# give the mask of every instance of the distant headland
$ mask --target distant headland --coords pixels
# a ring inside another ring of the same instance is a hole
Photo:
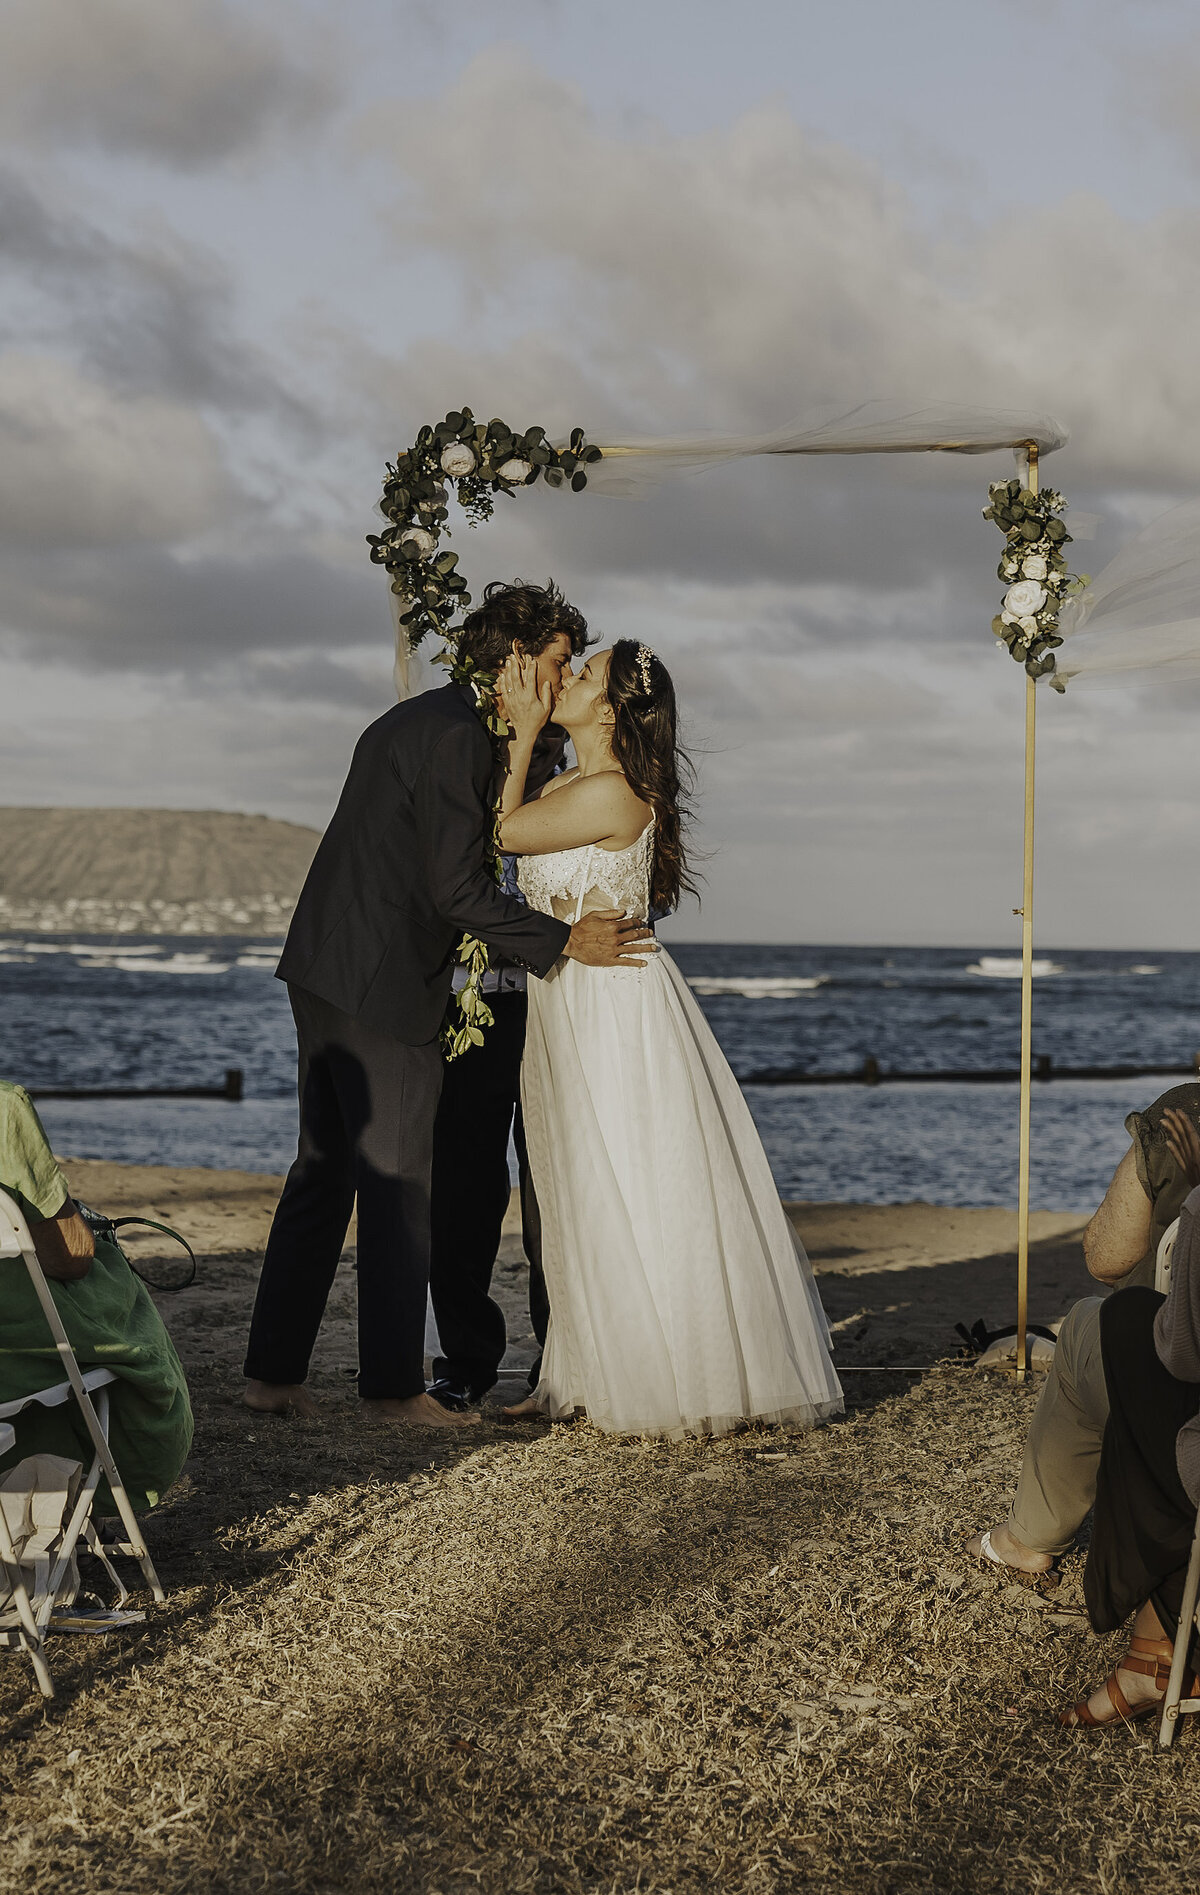
[[[214,811],[131,808],[52,808],[0,807],[0,932],[240,935],[278,937],[285,929],[321,834],[317,830],[259,815]]]

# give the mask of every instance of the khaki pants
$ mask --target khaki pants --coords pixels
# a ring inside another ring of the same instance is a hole
[[[1102,1439],[1109,1408],[1100,1347],[1099,1313],[1104,1298],[1092,1296],[1075,1304],[1062,1323],[1052,1365],[1030,1426],[1008,1528],[1030,1550],[1057,1555],[1067,1551],[1094,1502]]]

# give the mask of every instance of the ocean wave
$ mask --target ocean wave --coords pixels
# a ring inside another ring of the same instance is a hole
[[[1023,970],[1021,957],[981,956],[978,962],[970,964],[964,969],[967,973],[988,978],[1020,978]],[[1034,959],[1030,965],[1033,978],[1042,978],[1065,973],[1067,969],[1063,965],[1048,959]]]
[[[200,974],[219,975],[228,972],[230,963],[214,961],[206,955],[177,954],[163,959],[135,958],[122,952],[107,952],[103,950],[93,950],[88,958],[79,960],[80,968],[99,970],[117,969],[125,972],[141,974]]]
[[[1047,958],[1035,959],[1032,964],[1033,977],[1040,978],[1049,976],[1069,975],[1072,979],[1090,982],[1161,975],[1162,965],[1141,963],[1115,968],[1070,967]],[[1019,956],[1005,957],[981,955],[978,961],[967,966],[965,970],[968,974],[990,978],[1021,978],[1022,964]]]
[[[687,983],[698,995],[711,996],[730,994],[752,999],[788,998],[797,994],[814,991],[829,982],[829,975],[819,975],[812,977],[727,977],[687,976]]]

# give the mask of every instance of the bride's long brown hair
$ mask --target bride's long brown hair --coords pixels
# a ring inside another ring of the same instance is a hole
[[[612,645],[605,692],[614,714],[612,753],[632,788],[653,809],[655,821],[651,898],[656,909],[674,909],[684,893],[698,893],[689,872],[684,834],[689,821],[688,798],[695,772],[678,738],[676,700],[671,677],[660,659],[633,639],[619,639]]]

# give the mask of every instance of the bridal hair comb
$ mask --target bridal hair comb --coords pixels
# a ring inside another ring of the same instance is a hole
[[[651,691],[650,666],[651,660],[655,655],[650,647],[643,643],[639,642],[637,654],[637,662],[640,674],[642,688],[645,694],[649,695]]]

